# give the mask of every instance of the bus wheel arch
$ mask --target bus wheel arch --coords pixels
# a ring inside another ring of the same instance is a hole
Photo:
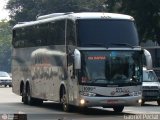
[[[21,81],[20,86],[20,95],[22,96],[24,89],[24,83],[25,82]]]
[[[65,86],[62,84],[60,88],[59,99],[60,99],[60,103],[61,103],[61,99],[64,91],[65,90]]]
[[[70,106],[68,102],[67,97],[66,90],[64,85],[61,85],[60,90],[60,102],[62,105],[62,107],[63,111],[68,112],[70,111]]]

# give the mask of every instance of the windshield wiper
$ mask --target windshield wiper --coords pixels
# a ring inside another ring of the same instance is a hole
[[[87,45],[93,46],[98,47],[96,46],[101,47],[108,48],[112,46],[116,46],[120,47],[118,46],[125,47],[123,46],[133,48],[135,47],[127,43],[111,43],[107,44],[107,47],[106,44],[96,43],[90,43],[88,44],[84,44]]]
[[[102,80],[106,82],[107,82],[107,80],[103,78],[95,78],[97,79],[93,79],[92,83],[94,83],[98,81],[102,81]]]
[[[91,43],[87,44],[84,45],[88,45],[93,46],[98,47],[96,46],[101,47],[105,47],[104,44],[96,43]]]
[[[111,43],[111,45],[119,46],[123,46],[121,47],[126,46],[132,48],[133,48],[135,47],[127,43]]]

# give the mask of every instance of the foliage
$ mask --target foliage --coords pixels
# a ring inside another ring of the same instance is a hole
[[[160,46],[160,0],[107,0],[106,4],[108,5],[108,11],[112,11],[121,13],[128,14],[134,17],[136,21],[138,28],[138,30],[140,38],[141,41],[152,40],[157,41],[159,44]]]
[[[11,56],[10,58],[11,54],[11,28],[8,22],[6,22],[2,20],[1,22],[0,20],[0,70],[2,70],[10,72]]]
[[[11,23],[14,24],[18,22],[27,21],[35,20],[36,18],[36,16],[41,15],[53,13],[58,12],[73,12],[96,11],[100,11],[103,9],[103,5],[105,0],[69,0],[9,0],[9,1],[6,8],[10,10],[10,13]]]

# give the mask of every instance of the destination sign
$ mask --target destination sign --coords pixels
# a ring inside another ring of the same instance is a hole
[[[105,60],[106,58],[106,56],[90,56],[89,55],[88,60]]]

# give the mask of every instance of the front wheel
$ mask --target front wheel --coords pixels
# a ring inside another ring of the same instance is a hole
[[[113,110],[117,113],[121,113],[123,111],[124,107],[125,106],[116,106],[112,108],[114,109]]]
[[[142,106],[145,104],[145,100],[142,100],[141,105]]]
[[[68,112],[70,111],[70,105],[68,103],[65,89],[63,88],[62,92],[61,101],[63,111]]]

